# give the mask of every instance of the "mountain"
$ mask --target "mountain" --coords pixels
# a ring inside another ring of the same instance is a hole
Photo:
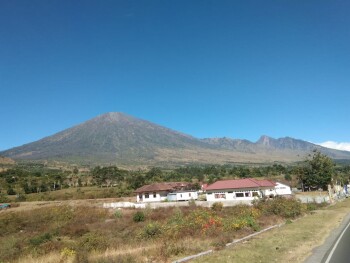
[[[15,159],[34,160],[49,160],[64,161],[76,163],[91,164],[144,165],[157,165],[203,163],[240,163],[289,162],[301,160],[314,149],[318,149],[336,159],[350,159],[350,152],[339,151],[321,147],[305,141],[294,139],[289,137],[276,139],[264,135],[256,143],[245,140],[226,138],[212,138],[200,139],[169,129],[165,127],[121,113],[107,113],[43,139],[25,145],[0,152],[0,155]]]

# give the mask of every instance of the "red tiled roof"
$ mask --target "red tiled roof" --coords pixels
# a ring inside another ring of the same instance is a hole
[[[148,185],[145,185],[135,190],[136,193],[152,192],[161,191],[168,191],[180,189],[184,187],[188,186],[189,183],[181,182],[166,182],[162,183],[156,183]]]
[[[254,188],[265,187],[274,187],[275,185],[276,184],[268,180],[258,180],[251,178],[244,178],[246,179],[228,180],[224,180],[218,181],[210,185],[205,189],[208,190],[212,190],[231,189]]]

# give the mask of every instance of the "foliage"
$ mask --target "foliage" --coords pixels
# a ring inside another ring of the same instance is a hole
[[[143,222],[145,219],[145,214],[141,211],[137,211],[133,216],[133,221],[136,222]]]
[[[268,215],[272,214],[280,216],[284,218],[295,218],[298,216],[302,215],[305,211],[305,207],[300,201],[290,198],[290,199],[282,197],[275,197],[277,198],[271,200],[265,199],[259,200],[254,203],[254,206],[265,214]]]
[[[16,191],[12,188],[8,188],[7,193],[9,195],[16,195]]]
[[[95,250],[100,250],[105,249],[108,247],[108,243],[106,238],[102,235],[99,233],[87,233],[81,237],[78,246],[79,247],[83,249],[88,251]]]
[[[160,225],[161,224],[155,223],[150,223],[146,225],[143,230],[143,237],[148,238],[153,238],[160,235],[162,233],[162,229]]]
[[[29,243],[33,246],[38,246],[50,240],[51,240],[52,236],[50,233],[44,233],[44,234],[34,237],[29,240]]]
[[[10,202],[10,199],[6,196],[8,195],[4,195],[6,194],[0,192],[0,203],[6,203]]]
[[[74,257],[76,255],[76,251],[72,249],[66,247],[62,249],[60,255],[61,253],[61,256],[65,259],[70,257]]]
[[[217,202],[213,203],[211,208],[215,211],[221,211],[223,208],[223,203],[221,202]]]
[[[320,188],[327,191],[327,187],[331,182],[332,178],[335,173],[335,165],[332,159],[316,150],[312,153],[306,161],[305,160],[305,165],[299,175],[299,179],[303,185],[304,190],[306,188],[316,190]]]
[[[123,215],[121,210],[117,209],[114,214],[115,217],[118,218],[122,218]]]

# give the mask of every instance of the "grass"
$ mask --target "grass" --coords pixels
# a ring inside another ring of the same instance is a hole
[[[177,207],[142,210],[142,220],[134,220],[141,211],[134,209],[125,209],[116,211],[90,206],[82,206],[78,201],[54,202],[49,206],[26,209],[24,204],[17,208],[7,210],[0,214],[0,262],[20,262],[43,261],[43,257],[50,254],[50,262],[89,262],[168,262],[175,258],[179,258],[211,249],[221,249],[234,238],[245,236],[269,225],[273,225],[289,218],[293,218],[305,212],[307,207],[294,200],[282,199],[277,199],[272,201],[258,203],[254,207],[241,205],[240,206],[217,209],[197,207]]]
[[[115,197],[119,198],[126,195],[126,192],[119,192],[118,188],[114,187],[107,188],[103,188],[95,186],[89,187],[82,187],[62,189],[63,190],[50,191],[39,193],[34,193],[25,195],[26,201],[37,201],[72,200],[93,199],[106,198],[111,198]],[[16,201],[16,196],[8,196],[12,201]],[[135,197],[133,196],[128,198],[122,198],[135,201]]]
[[[228,262],[232,263],[237,262],[258,262],[262,263],[279,262],[291,262],[295,263],[302,262],[311,254],[313,248],[322,244],[334,228],[338,226],[349,210],[350,204],[350,198],[344,201],[336,204],[325,209],[319,210],[298,219],[294,221],[288,220],[288,223],[279,228],[264,233],[254,238],[247,242],[241,243],[210,255],[195,260],[192,262],[216,262],[223,263]]]

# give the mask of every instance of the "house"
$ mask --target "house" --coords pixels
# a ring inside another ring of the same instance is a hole
[[[279,183],[281,182],[276,182],[275,191],[276,191],[276,195],[281,196],[287,195],[291,195],[292,194],[291,187],[285,184]]]
[[[266,191],[274,190],[276,185],[274,182],[267,180],[258,180],[251,178],[244,178],[246,179],[228,180],[224,180],[218,181],[206,187],[206,195],[207,201],[218,201],[233,200],[242,201],[244,200],[251,201],[257,198],[260,198],[266,195]]]
[[[170,201],[182,201],[197,200],[198,198],[198,192],[194,190],[182,190],[184,191],[180,191],[172,192],[167,194],[167,200]]]
[[[198,195],[196,191],[188,190],[187,189],[191,188],[191,184],[184,182],[164,182],[162,183],[156,183],[148,185],[143,186],[137,189],[135,192],[137,195],[137,202],[156,202],[168,200],[171,201],[182,201],[194,199],[198,199]]]

